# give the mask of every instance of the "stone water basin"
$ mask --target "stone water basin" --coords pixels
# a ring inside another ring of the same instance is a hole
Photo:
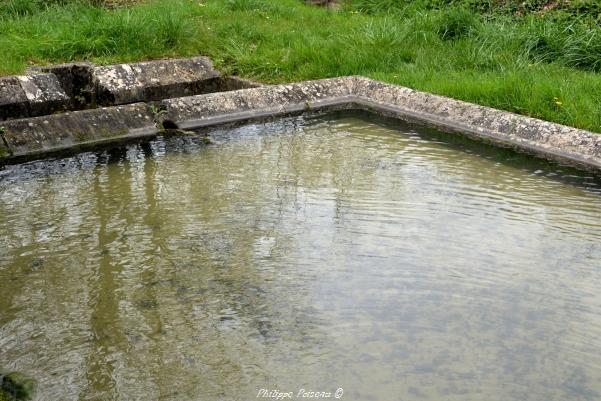
[[[598,400],[601,395],[601,186],[599,176],[431,130],[358,113],[338,112],[211,130],[213,145],[206,146],[192,137],[162,138],[124,148],[3,167],[0,181],[0,369],[23,371],[38,380],[37,400],[252,400],[263,390],[287,392],[311,391],[335,394],[340,387],[346,400]]]

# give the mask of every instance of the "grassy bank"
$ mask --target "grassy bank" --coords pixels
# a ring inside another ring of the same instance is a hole
[[[557,3],[549,9],[550,2],[504,2],[500,8],[498,0],[488,2],[460,0],[438,4],[437,0],[409,1],[397,0],[353,0],[337,12],[304,5],[298,0],[175,0],[150,1],[133,7],[111,10],[81,1],[4,0],[0,7],[0,47],[4,56],[0,59],[0,74],[20,73],[30,64],[43,64],[85,59],[103,63],[204,54],[213,58],[218,68],[228,73],[270,82],[280,82],[357,74],[565,124],[601,132],[601,31],[594,5],[585,1]]]

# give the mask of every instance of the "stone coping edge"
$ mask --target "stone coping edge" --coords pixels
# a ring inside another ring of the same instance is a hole
[[[0,163],[6,164],[41,158],[55,154],[116,145],[131,141],[153,138],[161,133],[159,126],[177,127],[183,131],[307,112],[334,109],[360,109],[406,121],[436,128],[451,134],[460,134],[500,146],[509,147],[544,158],[599,172],[601,171],[601,135],[562,125],[385,83],[363,77],[351,76],[198,95],[164,100],[153,104],[140,103],[17,120],[7,121],[0,132]]]

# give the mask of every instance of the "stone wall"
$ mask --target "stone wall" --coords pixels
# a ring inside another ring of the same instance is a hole
[[[74,106],[85,108],[102,104],[111,106],[26,118],[11,119],[0,123],[0,164],[47,156],[53,153],[68,151],[72,152],[99,146],[115,146],[126,141],[155,137],[164,128],[190,130],[227,123],[333,108],[362,109],[404,120],[435,127],[453,134],[459,134],[589,169],[601,170],[601,136],[586,131],[388,84],[361,77],[345,77],[272,86],[260,86],[256,83],[221,76],[205,58],[164,61],[101,67],[78,64],[50,67],[27,77],[9,77],[0,81],[1,92],[14,103],[0,102],[9,118],[29,113],[43,113],[59,111],[67,104],[75,104],[78,97],[91,97]],[[69,84],[81,71],[81,84]]]

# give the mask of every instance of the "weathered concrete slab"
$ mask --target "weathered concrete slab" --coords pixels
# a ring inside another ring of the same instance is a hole
[[[60,111],[67,110],[70,105],[70,98],[62,88],[57,77],[53,74],[36,74],[28,76],[18,76],[22,88],[28,101],[29,109],[29,115],[34,116],[45,115]]]
[[[204,57],[178,60],[163,60],[131,64],[95,67],[93,71],[93,79],[97,89],[97,103],[106,105],[115,104],[125,104],[134,102],[159,100],[167,98],[184,96],[201,93],[206,93],[205,86],[214,85],[212,81],[217,79],[222,75],[214,69],[210,60]]]
[[[36,74],[27,76],[20,76],[0,78],[0,120],[5,120],[11,118],[18,118],[48,114],[68,109],[70,105],[70,99],[61,86],[56,76],[52,74]]]
[[[451,133],[457,133],[504,146],[508,146],[546,158],[565,162],[601,171],[601,135],[481,106],[358,77],[344,77],[270,86],[175,98],[160,101],[152,113],[146,104],[136,104],[6,122],[4,135],[10,151],[16,156],[39,155],[61,149],[96,143],[110,143],[137,136],[153,135],[158,131],[153,126],[153,119],[158,119],[162,126],[186,130],[232,122],[331,108],[362,109],[404,120],[430,125]],[[134,80],[131,86],[139,85]]]
[[[13,157],[42,154],[71,148],[84,147],[106,142],[125,140],[129,137],[141,137],[147,135],[155,135],[158,131],[155,126],[152,113],[147,105],[142,103],[128,105],[71,112],[40,117],[6,121],[3,125],[3,136],[10,149]]]
[[[163,117],[168,120],[183,128],[192,128],[205,125],[217,118],[233,119],[238,118],[245,118],[253,116],[275,114],[282,114],[322,107],[328,104],[339,104],[351,101],[355,83],[352,78],[346,77],[304,82],[284,85],[278,85],[240,90],[164,100],[160,104],[166,111]]]
[[[17,118],[29,116],[28,105],[28,100],[21,86],[21,84],[17,77],[4,77],[0,79],[0,122],[14,116]]]
[[[209,59],[201,57],[182,60],[163,60],[140,63],[98,67],[93,64],[84,62],[32,67],[28,70],[28,75],[0,78],[0,121],[53,114],[60,111],[89,109],[104,105],[128,104],[143,101],[153,101],[169,98],[257,87],[262,84],[234,77],[223,77],[213,67]]]
[[[447,131],[459,133],[499,145],[511,147],[551,159],[601,170],[601,135],[494,109],[379,82],[363,77],[345,77],[228,92],[166,100],[160,103],[167,111],[164,118],[180,128],[189,129],[232,121],[250,119],[268,115],[276,115],[312,109],[345,105],[349,108],[359,108],[405,120],[426,124]]]
[[[354,91],[357,103],[369,109],[410,121],[426,123],[446,131],[456,132],[499,145],[507,146],[551,159],[601,170],[601,135],[579,129],[457,100],[380,82],[357,76]]]

